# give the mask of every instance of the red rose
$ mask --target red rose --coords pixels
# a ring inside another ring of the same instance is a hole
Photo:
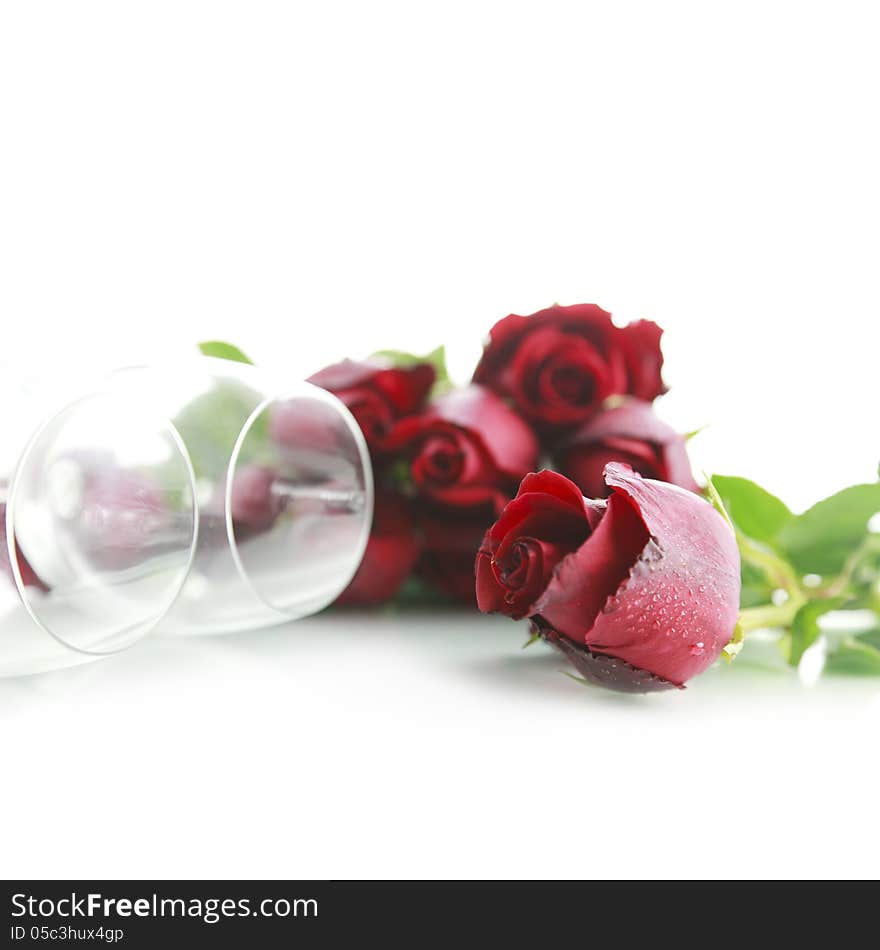
[[[331,392],[345,404],[357,421],[372,451],[381,449],[383,440],[396,420],[421,410],[436,379],[435,369],[430,363],[420,363],[407,367],[397,367],[384,358],[374,357],[364,361],[345,360],[327,367],[309,378],[309,382]]]
[[[586,500],[574,483],[555,472],[544,471],[524,477],[516,497],[507,504],[497,521],[485,535],[476,560],[476,592],[479,609],[484,612],[502,612],[516,620],[532,614],[535,603],[546,588],[556,567],[563,558],[577,550],[587,539],[605,514],[606,503]]]
[[[733,533],[722,517],[700,497],[670,484],[642,478],[624,464],[608,464],[605,479],[612,491],[606,503],[586,501],[571,481],[556,473],[544,472],[525,478],[519,492],[486,535],[475,565],[478,606],[485,612],[500,611],[512,617],[531,616],[538,632],[565,654],[586,679],[615,689],[644,691],[680,686],[713,663],[732,636],[738,613],[740,586],[739,556]]]
[[[381,603],[394,597],[414,567],[419,551],[414,520],[410,500],[390,492],[376,495],[372,529],[363,559],[352,581],[335,603],[342,605],[369,605]]]
[[[442,396],[429,405],[423,414],[399,421],[385,441],[385,448],[407,460],[411,477],[417,492],[432,501],[459,508],[490,505],[499,510],[513,492],[522,475],[536,466],[539,450],[536,438],[528,425],[494,393],[483,387],[471,385]]]
[[[474,381],[488,386],[506,398],[547,436],[573,427],[589,418],[609,395],[632,393],[649,400],[665,391],[660,375],[662,360],[659,344],[661,330],[654,324],[642,321],[621,329],[613,325],[610,314],[592,303],[565,307],[555,306],[528,316],[512,314],[495,324],[474,375]]]
[[[10,580],[14,581],[14,576],[9,556],[6,521],[6,503],[0,503],[0,571],[7,575]],[[35,572],[25,557],[20,547],[16,541],[15,554],[22,582],[26,586],[35,587],[47,592],[49,588]]]
[[[629,399],[622,404],[604,410],[580,427],[553,451],[556,468],[575,482],[587,497],[602,497],[610,493],[603,476],[606,464],[614,461],[626,463],[644,477],[672,483],[692,491],[699,491],[691,471],[684,438],[671,427],[657,417],[648,403]]]
[[[476,509],[442,509],[426,508],[419,512],[419,524],[422,540],[422,550],[416,568],[416,573],[431,586],[457,601],[475,606],[474,579],[474,561],[488,526],[496,516],[494,511],[483,506]]]

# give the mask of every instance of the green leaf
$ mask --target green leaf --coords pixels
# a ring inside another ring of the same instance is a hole
[[[803,605],[795,615],[791,625],[788,660],[792,666],[797,666],[806,650],[818,639],[822,632],[819,626],[818,621],[821,616],[840,607],[844,602],[844,598],[830,598],[832,599],[810,601]]]
[[[215,381],[212,387],[183,407],[173,421],[187,447],[197,477],[212,476],[223,470],[229,459],[231,450],[243,426],[261,399],[260,394],[235,379]],[[268,427],[268,415],[264,412],[255,421],[239,459],[241,463],[257,461],[248,451],[248,446],[260,445],[265,440]]]
[[[794,516],[785,504],[778,498],[754,482],[744,478],[733,476],[713,475],[711,480],[734,524],[742,534],[766,544],[772,545],[779,533]]]
[[[880,651],[880,626],[862,633],[858,634],[857,638],[860,642],[865,643]]]
[[[252,364],[252,360],[240,349],[232,344],[222,341],[206,341],[198,344],[198,347],[202,354],[209,357],[219,358],[248,364]]]
[[[741,608],[749,608],[771,603],[775,586],[769,582],[764,572],[744,559],[741,560],[741,577],[742,583],[740,601]]]
[[[395,491],[402,494],[408,494],[412,490],[413,482],[410,462],[406,458],[398,457],[389,463],[384,474],[385,482]]]
[[[850,555],[862,542],[867,534],[867,525],[871,518],[880,511],[880,482],[849,487],[819,502],[802,514],[793,518],[782,527],[777,540],[780,548],[802,574],[813,573],[825,576],[839,573]]]
[[[860,638],[852,637],[841,642],[834,651],[827,659],[825,668],[827,672],[851,675],[880,675],[880,648]]]
[[[439,390],[445,390],[451,387],[446,361],[445,346],[441,345],[426,355],[421,356],[403,351],[391,350],[381,350],[372,354],[373,357],[380,357],[390,360],[396,367],[408,368],[421,363],[427,363],[435,367],[436,379],[434,387],[435,393]]]

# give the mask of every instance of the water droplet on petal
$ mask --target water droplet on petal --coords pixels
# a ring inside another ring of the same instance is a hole
[[[620,598],[616,595],[611,595],[606,601],[602,608],[602,614],[609,614],[614,612],[620,608]]]

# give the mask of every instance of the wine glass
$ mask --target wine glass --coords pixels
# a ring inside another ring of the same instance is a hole
[[[347,585],[363,557],[372,518],[372,475],[365,441],[351,414],[336,397],[307,383],[291,383],[276,372],[232,361],[201,357],[120,370],[49,414],[23,441],[8,479],[0,479],[5,507],[6,566],[33,626],[72,654],[102,655],[126,648],[157,627],[168,633],[215,633],[253,629],[316,612],[331,603]],[[5,669],[0,644],[0,672]]]

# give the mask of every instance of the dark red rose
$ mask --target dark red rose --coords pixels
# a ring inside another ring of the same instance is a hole
[[[557,473],[545,472],[525,478],[518,494],[486,535],[475,565],[478,606],[485,612],[500,611],[512,617],[530,616],[538,633],[564,653],[586,679],[615,689],[646,691],[680,686],[713,663],[730,639],[738,616],[740,585],[739,555],[731,528],[712,506],[695,494],[669,484],[642,478],[627,466],[613,462],[606,467],[606,482],[612,491],[606,503],[584,500],[574,483]]]
[[[574,482],[555,472],[544,471],[524,477],[516,496],[506,506],[497,521],[485,535],[476,560],[476,590],[478,606],[482,612],[502,612],[516,620],[532,614],[535,603],[545,590],[556,567],[563,558],[577,550],[586,540],[605,514],[606,503],[586,500]]]
[[[383,441],[394,422],[403,417],[418,412],[423,406],[436,379],[435,369],[430,363],[419,363],[406,367],[400,367],[383,358],[374,357],[364,361],[345,360],[327,367],[310,377],[308,381],[336,395],[349,409],[358,423],[372,451],[381,450]]]
[[[495,517],[495,510],[482,506],[475,509],[449,509],[423,508],[419,513],[419,524],[422,541],[422,550],[416,568],[416,573],[431,586],[459,602],[475,605],[474,580],[474,560],[488,526]]]
[[[473,385],[450,392],[431,403],[421,415],[407,418],[397,423],[385,441],[386,449],[406,459],[417,492],[432,501],[459,508],[472,508],[482,505],[491,505],[498,511],[510,496],[522,475],[535,467],[539,456],[539,448],[532,430],[502,399],[486,388]]]
[[[607,464],[614,461],[626,463],[644,477],[672,483],[692,491],[699,491],[691,470],[684,438],[671,427],[656,416],[649,403],[633,399],[601,411],[564,440],[554,451],[554,461],[557,469],[573,480],[587,497],[603,497],[609,493],[603,474]]]
[[[6,503],[0,503],[0,571],[7,575],[10,580],[14,582],[14,576],[9,556],[6,522]],[[49,588],[35,572],[25,557],[19,545],[15,544],[15,554],[21,579],[25,586],[35,587],[47,592]]]
[[[335,602],[341,605],[369,605],[381,603],[395,596],[415,565],[419,550],[411,502],[402,496],[390,493],[381,493],[376,496],[373,523],[370,536],[362,562],[350,584]]]
[[[649,400],[665,390],[660,379],[662,360],[659,344],[661,331],[656,325],[642,321],[621,330],[613,324],[610,313],[592,303],[565,307],[555,306],[528,316],[512,314],[495,324],[474,375],[474,382],[488,386],[506,398],[547,437],[572,428],[589,418],[609,395],[632,393]]]

